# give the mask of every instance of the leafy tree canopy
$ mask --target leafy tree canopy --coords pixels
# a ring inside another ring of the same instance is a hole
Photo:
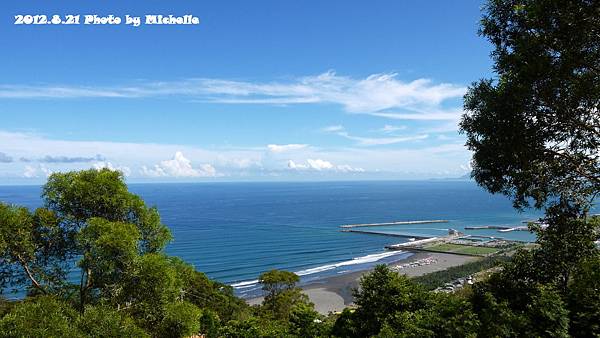
[[[516,207],[527,207],[532,199],[537,207],[561,199],[585,209],[595,194],[600,191],[600,38],[600,2],[587,0],[571,1],[539,0],[489,0],[486,5],[480,33],[494,45],[493,58],[497,78],[482,80],[473,84],[465,95],[464,106],[466,112],[461,123],[461,130],[468,135],[467,147],[474,151],[472,175],[476,181],[493,193],[503,193],[512,197]]]

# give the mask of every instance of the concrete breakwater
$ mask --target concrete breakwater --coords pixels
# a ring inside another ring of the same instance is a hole
[[[490,225],[487,225],[483,226],[467,226],[463,228],[466,230],[478,230],[491,229],[495,229],[499,231],[497,232],[502,232],[523,231],[529,231],[528,227],[526,226],[510,226]]]
[[[367,227],[378,226],[401,225],[421,224],[444,223],[449,223],[449,221],[447,220],[419,220],[415,221],[399,221],[380,223],[374,223],[352,224],[342,225],[339,227],[344,228]]]
[[[431,238],[431,237],[420,235],[413,234],[385,233],[375,231],[363,230],[344,229],[340,231],[344,232],[348,232],[357,233],[367,234],[378,235],[394,237],[410,238],[419,239],[427,239]]]
[[[483,226],[465,226],[464,229],[467,230],[474,230],[493,229],[503,230],[506,229],[510,229],[516,226],[512,226],[492,225],[485,225]]]

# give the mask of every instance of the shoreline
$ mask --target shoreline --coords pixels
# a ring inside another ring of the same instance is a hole
[[[371,271],[372,269],[358,271],[325,278],[323,280],[305,285],[301,287],[303,293],[309,296],[310,301],[314,303],[316,312],[326,315],[330,312],[340,312],[345,308],[353,304],[352,290],[358,287],[360,278]],[[451,267],[461,265],[481,258],[473,256],[458,255],[450,253],[418,252],[408,251],[414,254],[409,257],[386,265],[409,277],[415,277],[434,272],[444,270]],[[249,305],[256,305],[262,302],[263,297],[262,296],[245,300]],[[417,263],[422,261],[422,265],[416,264],[410,265],[410,263]]]

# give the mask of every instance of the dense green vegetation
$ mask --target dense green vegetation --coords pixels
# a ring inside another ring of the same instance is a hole
[[[163,250],[172,237],[155,209],[128,190],[121,173],[105,169],[51,174],[43,190],[44,207],[34,210],[0,203],[0,287],[26,289],[27,297],[19,302],[0,301],[0,337],[185,337],[200,333],[213,337],[600,337],[600,251],[594,242],[599,238],[600,218],[587,215],[600,189],[600,80],[600,2],[587,0],[569,1],[541,0],[488,0],[480,32],[493,44],[496,78],[474,83],[465,97],[465,113],[461,125],[473,154],[473,178],[490,192],[507,194],[519,209],[532,205],[544,209],[547,228],[531,226],[538,235],[537,246],[517,253],[486,281],[476,283],[469,293],[455,294],[436,293],[426,290],[445,278],[465,274],[498,263],[490,259],[421,278],[426,287],[381,265],[361,279],[360,288],[354,292],[356,306],[327,317],[320,316],[297,287],[298,276],[289,272],[273,270],[259,276],[266,296],[262,305],[251,307],[233,295],[232,288],[211,280],[178,258],[167,256]],[[77,284],[67,278],[67,271],[75,266],[81,271]]]
[[[503,256],[490,256],[492,257],[487,257],[458,266],[451,267],[445,270],[435,272],[414,278],[413,281],[421,285],[427,289],[432,290],[454,280],[472,275],[478,272],[496,267],[510,260],[509,257]]]

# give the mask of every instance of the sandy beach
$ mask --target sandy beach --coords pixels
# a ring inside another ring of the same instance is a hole
[[[346,307],[353,304],[352,290],[358,286],[360,277],[370,271],[360,271],[331,277],[319,282],[302,286],[303,292],[308,295],[311,301],[315,304],[315,308],[319,313],[324,314],[341,311]],[[417,252],[409,258],[388,265],[392,268],[410,277],[414,277],[460,265],[479,259],[478,257],[474,257],[444,253],[437,253]],[[260,297],[247,300],[250,305],[260,304],[263,298]]]

